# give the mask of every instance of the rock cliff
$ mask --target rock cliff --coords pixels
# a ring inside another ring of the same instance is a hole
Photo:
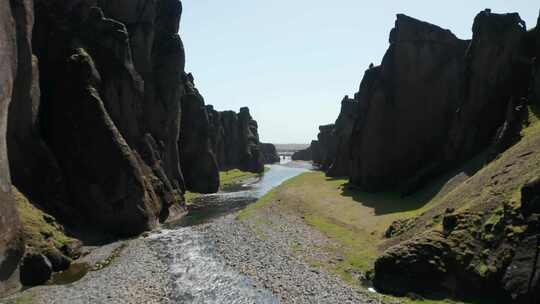
[[[276,148],[273,144],[267,143],[261,143],[260,145],[262,154],[263,154],[264,163],[267,164],[271,164],[280,162],[280,157],[277,152]]]
[[[318,138],[310,148],[313,161],[330,176],[348,176],[351,184],[364,191],[398,191],[403,195],[418,194],[417,190],[431,191],[435,180],[450,179],[432,207],[418,215],[407,219],[407,229],[396,231],[394,224],[387,232],[388,241],[382,245],[387,250],[376,260],[374,283],[377,290],[395,294],[443,292],[458,298],[504,299],[505,303],[536,303],[540,297],[538,293],[538,211],[536,206],[538,195],[538,119],[539,92],[538,77],[538,29],[528,30],[518,14],[496,14],[486,9],[474,19],[472,41],[460,40],[448,30],[399,14],[390,35],[390,46],[379,66],[371,66],[365,73],[354,99],[344,98],[340,115],[334,127],[320,126]],[[460,181],[463,174],[471,177]]]
[[[0,36],[2,40],[0,119],[0,294],[18,288],[18,265],[24,254],[22,234],[27,238],[22,277],[24,284],[40,284],[47,280],[51,272],[65,269],[76,254],[71,245],[55,243],[54,238],[31,233],[42,229],[64,237],[64,225],[76,236],[91,234],[105,238],[135,235],[155,227],[161,222],[184,213],[183,194],[186,190],[205,193],[218,191],[219,185],[219,165],[262,173],[263,161],[256,123],[245,107],[237,114],[221,114],[205,106],[203,97],[195,87],[193,76],[185,72],[185,55],[182,40],[178,34],[182,8],[180,0],[14,0],[1,3]],[[21,222],[44,226],[32,230],[21,226],[17,209],[23,210]],[[31,273],[40,268],[41,278]]]
[[[219,167],[215,155],[211,146],[210,127],[211,126],[203,98],[193,84],[193,76],[187,73],[185,81],[186,93],[182,98],[182,106],[183,116],[181,124],[180,149],[181,161],[186,182],[187,189],[194,192],[203,193],[210,193],[217,192],[219,188]]]
[[[0,242],[0,294],[12,291],[20,285],[17,271],[18,263],[22,256],[24,249],[20,231],[20,226],[14,198],[11,191],[11,183],[8,159],[8,152],[6,140],[9,107],[15,90],[14,86],[18,70],[18,26],[20,20],[16,10],[22,10],[23,15],[32,12],[19,1],[9,2],[5,1],[0,4],[0,38],[2,42],[0,49],[0,55],[4,58],[0,62],[0,181],[0,229],[1,233]],[[10,7],[11,4],[19,7]]]
[[[210,141],[212,144],[212,150],[215,151],[220,170],[238,169],[256,173],[260,173],[264,171],[264,159],[262,147],[259,138],[257,122],[252,117],[248,108],[246,107],[241,108],[239,113],[232,111],[217,112],[212,106],[207,106],[207,108],[210,124]]]

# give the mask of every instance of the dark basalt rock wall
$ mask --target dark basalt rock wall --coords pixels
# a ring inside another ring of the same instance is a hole
[[[330,124],[326,125],[319,126],[318,142],[319,146],[319,158],[314,160],[315,163],[319,165],[322,170],[326,171],[331,165],[336,157],[337,140],[334,135],[335,124]]]
[[[258,126],[256,121],[252,118],[248,108],[246,107],[241,108],[239,113],[232,111],[217,112],[212,106],[207,106],[207,110],[210,123],[210,141],[212,145],[212,150],[215,151],[220,170],[238,169],[251,172],[260,173],[264,171],[264,157],[258,133]]]
[[[341,103],[341,110],[333,128],[331,136],[334,144],[333,153],[328,161],[329,163],[328,167],[326,171],[328,176],[335,177],[349,176],[350,168],[352,164],[350,151],[351,147],[351,136],[358,113],[359,103],[355,100],[345,96]]]
[[[260,146],[264,161],[265,164],[271,164],[280,162],[280,158],[277,152],[277,151],[276,147],[272,144],[268,143],[261,143]]]
[[[30,14],[31,10],[19,1],[5,1],[0,4],[0,40],[3,44],[0,48],[0,82],[0,235],[0,295],[18,288],[18,263],[22,256],[24,247],[19,229],[20,225],[14,198],[12,194],[8,158],[8,152],[6,140],[9,107],[15,90],[14,86],[18,70],[18,30],[17,25],[21,21],[16,14],[17,10],[23,10],[23,14]],[[10,4],[18,7],[12,8]]]
[[[517,106],[522,103],[521,98],[526,96],[530,77],[530,58],[526,57],[523,47],[526,31],[524,23],[517,13],[500,15],[482,11],[475,19],[473,27],[473,38],[470,44],[465,57],[464,96],[457,108],[455,117],[448,136],[449,144],[446,150],[446,157],[452,160],[459,160],[469,157],[489,144],[498,128],[504,123],[508,106],[511,101]]]
[[[381,66],[370,69],[366,74],[356,97],[361,105],[359,116],[352,133],[352,155],[351,182],[367,190],[381,190],[395,187],[401,182],[411,179],[415,174],[437,159],[443,145],[455,111],[461,98],[464,64],[463,60],[468,42],[457,39],[450,31],[403,15],[398,15],[395,26],[390,35],[390,47],[384,57]]]
[[[311,144],[308,148],[295,152],[291,157],[292,160],[299,161],[312,161],[313,159],[312,150],[312,146]]]
[[[186,182],[187,189],[194,192],[203,193],[210,193],[217,192],[219,188],[219,170],[217,161],[211,147],[210,124],[203,98],[193,84],[193,78],[191,74],[187,74],[185,77],[186,94],[182,97],[182,109],[184,116],[181,122],[181,134],[180,139],[181,161]]]
[[[39,190],[36,196],[25,184],[18,185],[28,196],[47,208],[54,209],[60,202],[71,207],[70,218],[82,217],[112,233],[132,235],[153,227],[168,216],[170,207],[176,208],[181,202],[181,193],[184,183],[180,168],[178,146],[180,127],[180,97],[185,93],[181,79],[185,59],[182,45],[177,33],[181,10],[180,1],[88,1],[68,4],[62,1],[36,1],[36,23],[33,36],[33,49],[39,60],[40,85],[42,94],[39,115],[39,122],[44,142],[54,153],[41,168],[33,168],[33,174],[42,174],[51,181],[66,180],[67,192],[62,189],[62,184],[47,186],[49,191],[57,193],[58,200],[41,199]],[[30,155],[24,159],[24,154],[19,158],[12,159],[14,169],[32,162]],[[9,131],[19,137],[28,137],[19,122]],[[39,144],[39,130],[30,122],[25,124],[33,127],[34,145]],[[43,170],[45,166],[54,168],[57,161],[61,170]],[[11,150],[18,151],[14,140]],[[68,198],[61,196],[64,192],[68,193]]]
[[[205,193],[218,191],[219,185],[219,164],[255,172],[263,172],[263,159],[256,124],[245,107],[232,115],[207,109],[191,75],[185,73],[185,55],[182,41],[178,34],[182,5],[179,0],[13,0],[0,3],[1,25],[0,118],[0,294],[17,287],[17,267],[24,250],[19,231],[19,220],[11,190],[13,185],[36,207],[52,215],[72,231],[109,236],[132,236],[153,228],[161,222],[184,213],[183,194],[187,189]],[[57,261],[51,259],[53,272],[59,270]],[[32,276],[32,271],[27,267],[24,274]]]

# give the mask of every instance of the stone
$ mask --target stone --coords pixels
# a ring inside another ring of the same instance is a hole
[[[52,266],[50,261],[42,254],[29,253],[24,256],[21,265],[21,283],[25,286],[36,286],[45,284],[51,277],[52,273]]]
[[[403,296],[411,292],[422,294],[429,292],[445,290],[441,287],[447,276],[447,264],[445,260],[445,256],[450,250],[449,246],[441,236],[431,235],[428,237],[422,237],[391,248],[376,260],[375,265],[375,275],[373,283],[376,289],[381,292]]]

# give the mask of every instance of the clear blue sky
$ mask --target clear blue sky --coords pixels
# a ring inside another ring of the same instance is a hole
[[[486,8],[491,8],[493,12],[519,12],[529,28],[534,27],[539,13],[540,2],[531,0],[507,0],[409,1],[387,0],[372,1],[348,0],[183,0],[184,11],[180,30],[187,52],[187,70],[193,72],[197,86],[205,98],[207,104],[212,104],[219,110],[238,109],[243,106],[249,106],[253,117],[258,121],[262,141],[276,143],[307,143],[316,137],[318,125],[334,122],[338,114],[341,100],[345,94],[352,95],[356,92],[364,72],[371,62],[378,65],[388,46],[388,35],[394,23],[396,14],[401,13],[448,28],[461,39],[470,38],[473,19],[478,12]]]

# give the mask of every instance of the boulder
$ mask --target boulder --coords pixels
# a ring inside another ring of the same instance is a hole
[[[271,164],[280,162],[280,157],[277,152],[276,148],[273,144],[267,143],[261,143],[260,145],[262,154],[263,154],[264,163],[267,164]]]
[[[410,292],[425,294],[426,292],[441,291],[441,286],[447,278],[448,272],[448,267],[446,255],[450,252],[450,247],[441,235],[437,235],[433,234],[428,237],[422,237],[410,241],[405,244],[393,247],[387,251],[375,261],[375,275],[373,283],[376,289],[381,292],[404,296]]]
[[[3,44],[0,48],[0,55],[3,58],[0,62],[0,182],[0,295],[13,291],[20,286],[17,269],[19,261],[24,251],[23,241],[19,230],[20,226],[19,218],[17,213],[16,204],[11,192],[11,181],[10,177],[6,139],[7,126],[8,122],[8,112],[12,97],[17,68],[17,38],[16,25],[13,12],[8,1],[0,2],[0,40]]]
[[[40,254],[32,253],[27,253],[23,259],[21,265],[21,283],[25,286],[36,286],[45,284],[51,277],[53,271],[51,263],[44,255]]]
[[[213,193],[218,191],[219,187],[219,168],[214,154],[211,147],[210,136],[210,123],[207,114],[203,98],[193,84],[193,78],[191,74],[187,74],[185,77],[186,94],[182,97],[182,110],[184,116],[181,122],[181,135],[179,144],[181,153],[181,161],[187,189],[193,192],[202,193]]]

